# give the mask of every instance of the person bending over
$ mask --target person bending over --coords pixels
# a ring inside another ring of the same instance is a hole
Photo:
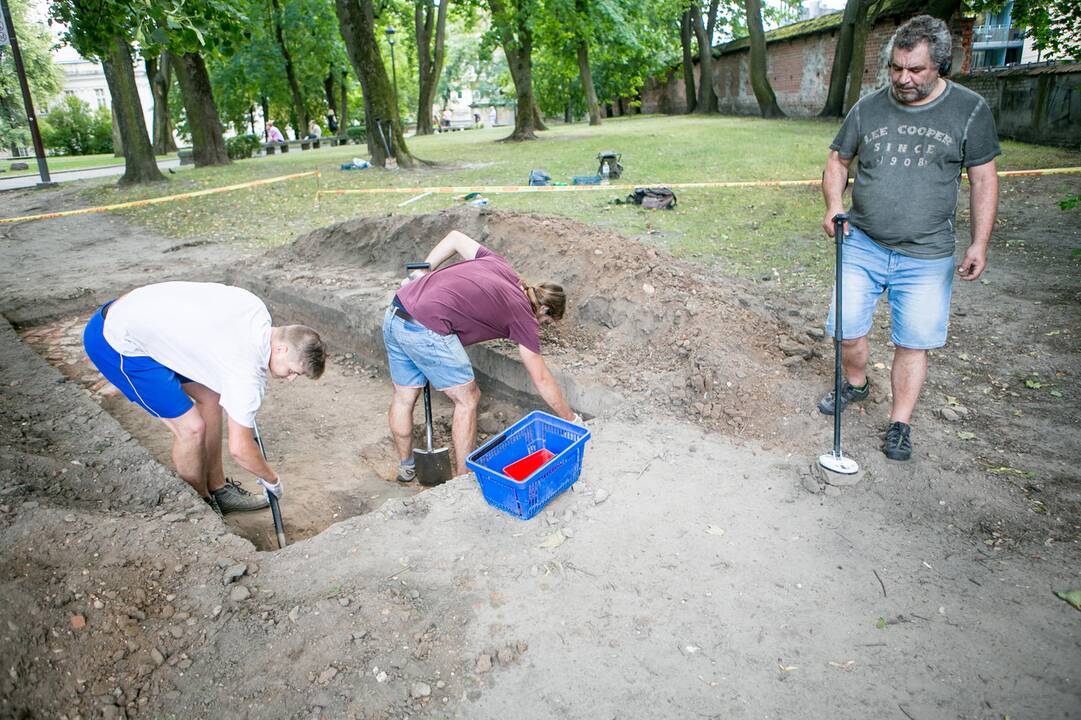
[[[267,308],[259,298],[244,289],[214,283],[166,282],[136,289],[96,310],[83,332],[86,353],[100,372],[130,400],[163,422],[174,435],[172,456],[177,472],[218,514],[266,508],[268,497],[254,494],[224,476],[222,456],[223,409],[227,419],[229,451],[239,465],[256,476],[266,492],[282,497],[281,478],[265,461],[252,434],[256,416],[264,395],[268,375],[290,381],[301,374],[317,380],[325,369],[325,347],[316,331],[301,325],[273,326]]]
[[[425,258],[431,270],[413,272],[410,281],[399,290],[385,314],[383,332],[394,389],[388,419],[400,461],[397,480],[410,483],[415,477],[412,437],[414,407],[426,381],[454,401],[452,432],[456,456],[456,475],[466,473],[465,461],[475,445],[477,408],[480,396],[465,346],[492,339],[508,339],[517,343],[520,357],[536,389],[555,414],[566,420],[577,419],[540,354],[539,326],[563,318],[566,301],[562,286],[548,283],[527,287],[505,259],[459,231],[450,231]],[[456,253],[465,260],[442,269],[438,267]]]

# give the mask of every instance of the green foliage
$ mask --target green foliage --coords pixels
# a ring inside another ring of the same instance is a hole
[[[969,0],[969,7],[976,12],[1000,12],[1012,1],[1011,26],[1025,28],[1033,39],[1034,46],[1039,50],[1047,52],[1057,59],[1068,60],[1081,59],[1081,34],[1077,30],[1081,25],[1081,3],[1077,0]]]
[[[46,147],[65,155],[85,155],[113,152],[111,112],[103,106],[92,111],[89,104],[73,95],[67,95],[60,104],[41,118],[42,139]]]
[[[229,158],[234,160],[239,159],[251,158],[253,154],[261,145],[261,141],[257,136],[250,134],[244,134],[231,137],[226,139],[226,147]]]
[[[61,84],[61,73],[53,62],[50,48],[52,41],[47,29],[39,24],[26,21],[28,0],[9,0],[8,2],[31,92],[37,111],[41,111],[58,94]],[[29,146],[30,140],[19,82],[15,72],[14,61],[9,45],[0,48],[0,147]]]
[[[346,129],[346,134],[349,139],[356,144],[360,144],[366,141],[367,134],[366,127],[362,125],[355,125],[351,126]]]

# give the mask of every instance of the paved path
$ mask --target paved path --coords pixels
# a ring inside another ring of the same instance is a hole
[[[113,166],[54,172],[50,172],[51,179],[58,183],[86,179],[121,175],[124,171],[123,163]],[[16,177],[5,178],[0,174],[0,191],[33,187],[41,180],[36,173],[29,175],[22,174]],[[179,167],[179,160],[175,158],[158,161],[158,166],[163,170]],[[30,164],[32,169],[36,171],[36,160]]]

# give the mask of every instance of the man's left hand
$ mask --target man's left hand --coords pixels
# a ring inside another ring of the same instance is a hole
[[[957,269],[958,273],[963,280],[972,281],[980,277],[986,267],[987,259],[987,252],[985,247],[980,246],[970,245]]]

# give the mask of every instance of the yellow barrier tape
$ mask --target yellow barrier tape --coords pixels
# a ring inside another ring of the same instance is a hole
[[[0,223],[9,223],[33,221],[117,210],[169,202],[231,191],[286,181],[311,176],[320,177],[320,171],[309,171],[226,186],[179,194],[122,203],[111,205],[10,218],[0,218]]]
[[[416,195],[445,194],[465,194],[476,192],[481,194],[563,192],[629,190],[642,187],[661,186],[676,189],[814,186],[820,185],[821,180],[817,178],[798,180],[742,181],[681,183],[654,183],[590,185],[538,186],[505,185],[487,186],[456,186],[357,188],[348,188],[321,190],[316,193],[316,204],[322,195],[378,194],[412,193]],[[997,174],[1002,177],[1081,173],[1081,167],[1069,167],[1029,170],[1001,171]]]

